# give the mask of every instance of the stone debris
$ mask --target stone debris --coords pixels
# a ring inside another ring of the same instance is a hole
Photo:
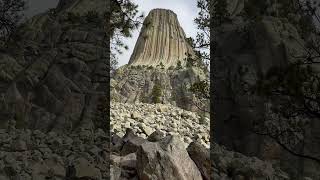
[[[186,147],[191,141],[196,140],[198,141],[208,148],[210,145],[209,141],[210,137],[209,133],[210,129],[209,124],[209,120],[208,118],[203,122],[200,121],[201,117],[197,113],[184,110],[180,108],[171,105],[138,103],[134,104],[118,103],[111,103],[111,131],[116,133],[117,135],[122,136],[125,134],[127,128],[132,128],[133,133],[135,133],[140,137],[145,138],[149,138],[151,141],[159,139],[157,136],[165,136],[171,134],[179,136],[181,140],[185,143]]]
[[[85,131],[81,131],[77,133],[63,134],[53,132],[45,133],[38,130],[33,131],[29,130],[16,129],[8,130],[2,129],[0,135],[0,180],[7,180],[15,179],[24,180],[36,180],[53,179],[57,180],[70,179],[96,180],[109,179],[109,144],[109,134],[100,129],[95,132],[88,134],[91,139],[81,139],[79,135],[85,133]]]
[[[213,144],[214,146],[211,150],[211,160],[210,157],[210,150],[204,146],[197,142],[193,142],[186,148],[179,137],[169,135],[152,141],[144,140],[139,146],[125,146],[139,136],[133,133],[133,129],[128,129],[126,135],[120,140],[114,135],[118,140],[113,142],[110,147],[116,146],[119,151],[113,151],[111,157],[111,179],[116,180],[121,179],[125,180],[129,179],[158,180],[207,180],[211,179],[224,180],[252,179],[256,180],[260,179],[285,180],[289,180],[287,174],[268,163],[255,158],[247,157],[239,153],[228,151],[223,147]],[[128,151],[128,147],[132,147],[130,153],[122,154],[123,150]]]

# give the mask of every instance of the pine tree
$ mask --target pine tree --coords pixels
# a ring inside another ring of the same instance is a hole
[[[161,103],[161,99],[162,93],[161,84],[159,83],[155,83],[155,84],[152,91],[152,102],[155,103]]]
[[[180,60],[178,60],[176,68],[178,70],[182,69],[182,65]]]

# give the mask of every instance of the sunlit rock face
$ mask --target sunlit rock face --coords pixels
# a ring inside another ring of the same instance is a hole
[[[140,34],[129,62],[130,65],[139,65],[156,66],[162,63],[167,68],[171,66],[176,66],[178,61],[180,60],[183,66],[185,63],[186,54],[195,55],[191,47],[186,40],[186,36],[183,30],[178,21],[177,16],[173,11],[164,9],[152,9],[144,21]]]

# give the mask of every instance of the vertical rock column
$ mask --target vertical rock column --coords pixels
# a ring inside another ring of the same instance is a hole
[[[178,21],[177,16],[173,11],[164,9],[153,9],[149,13],[144,22],[138,39],[136,43],[135,47],[130,59],[129,64],[134,65],[139,65],[156,66],[162,63],[167,68],[171,66],[175,66],[179,60],[184,64],[184,60],[187,54],[195,55],[190,45],[186,41],[186,36],[183,30]]]

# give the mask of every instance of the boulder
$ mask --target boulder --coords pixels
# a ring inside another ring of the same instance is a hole
[[[166,179],[175,180],[202,180],[201,174],[196,165],[189,156],[188,153],[184,147],[183,142],[180,141],[178,137],[172,136],[167,136],[167,137],[158,142],[147,142],[141,145],[137,153],[137,171],[140,179],[147,180],[168,180]]]
[[[138,150],[139,146],[148,141],[144,139],[135,135],[131,129],[127,129],[127,133],[125,135],[123,139],[125,143],[124,144],[122,149],[121,150],[121,155],[123,156],[131,153],[135,153]]]
[[[146,139],[151,142],[156,142],[160,140],[165,137],[165,135],[162,131],[158,130],[155,131]]]
[[[207,149],[199,143],[197,142],[193,142],[188,146],[187,150],[191,159],[193,160],[199,169],[201,173],[204,180],[210,180],[210,168],[211,166],[209,149]]]
[[[90,163],[87,159],[80,157],[74,161],[73,165],[71,168],[71,177],[76,178],[82,179],[83,178],[97,179],[101,179],[101,175],[100,171],[96,168],[95,168],[93,164]]]

